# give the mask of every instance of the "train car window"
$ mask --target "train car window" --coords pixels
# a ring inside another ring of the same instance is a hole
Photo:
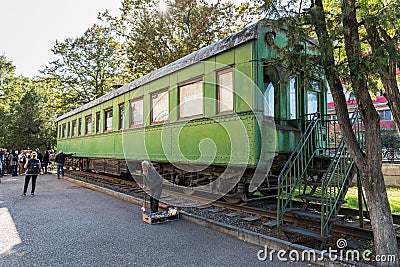
[[[289,99],[290,108],[290,112],[289,119],[297,119],[297,77],[290,77]]]
[[[131,101],[130,104],[130,115],[131,113],[130,127],[134,127],[138,126],[143,125],[143,98],[139,98],[141,99],[136,99]]]
[[[151,94],[151,124],[166,122],[164,121],[168,121],[169,117],[168,107],[169,105],[168,94],[168,90],[162,90],[164,91],[159,91],[155,93]]]
[[[85,133],[86,135],[91,134],[92,134],[92,116],[90,115],[88,116],[86,116],[85,119]]]
[[[218,72],[217,74],[218,106],[218,112],[220,113],[229,112],[234,110],[234,89],[233,74],[233,70],[234,69],[230,68]]]
[[[67,127],[67,137],[70,137],[70,133],[71,127],[70,126],[70,122],[68,122]]]
[[[311,91],[307,91],[307,113],[309,114],[313,114],[317,112],[318,112],[318,106],[319,100],[318,102],[319,95],[317,92]]]
[[[78,121],[78,136],[81,136],[82,132],[82,118],[79,118]]]
[[[119,105],[119,128],[120,130],[124,128],[124,105],[123,103]]]
[[[75,137],[76,135],[76,120],[75,120],[73,121],[72,121],[71,136],[71,137]]]
[[[60,126],[59,124],[58,131],[58,137],[61,138],[62,136],[61,124]]]
[[[65,122],[62,126],[62,138],[65,138],[66,136],[66,126]]]
[[[97,112],[96,115],[96,125],[95,123],[96,127],[96,133],[100,133],[100,112]]]
[[[112,131],[113,117],[113,109],[111,108],[104,110],[104,131]]]
[[[198,79],[197,81],[193,81],[189,83],[179,86],[179,117],[181,118],[197,116],[203,114],[203,81]]]
[[[274,92],[275,90],[273,85],[272,82],[269,82],[264,93],[264,115],[274,117]]]

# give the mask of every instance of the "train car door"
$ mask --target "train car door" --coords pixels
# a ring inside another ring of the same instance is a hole
[[[279,75],[278,70],[273,67],[264,68],[264,93],[263,91],[264,98],[264,106],[263,110],[264,112],[264,116],[272,117],[277,118],[281,118],[280,99],[280,86],[279,79],[280,79]]]

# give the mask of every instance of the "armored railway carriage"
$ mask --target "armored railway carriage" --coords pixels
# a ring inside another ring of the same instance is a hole
[[[76,168],[120,175],[139,172],[141,160],[151,159],[165,179],[174,184],[194,188],[209,184],[222,177],[228,192],[226,199],[235,201],[246,197],[257,187],[259,192],[264,195],[276,193],[278,176],[283,166],[304,132],[307,114],[326,111],[326,96],[323,77],[306,80],[300,68],[298,72],[289,74],[279,63],[279,50],[286,46],[285,31],[274,27],[273,22],[263,20],[245,29],[118,88],[110,93],[65,114],[57,118],[58,148],[68,153],[76,153],[66,164]],[[305,53],[316,53],[315,44],[310,39],[305,42]]]

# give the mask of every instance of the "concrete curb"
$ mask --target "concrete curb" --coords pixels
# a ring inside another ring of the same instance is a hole
[[[198,224],[199,225],[226,234],[244,241],[264,248],[268,248],[269,251],[274,250],[277,252],[281,250],[288,251],[297,251],[300,256],[302,252],[307,252],[312,251],[320,261],[317,262],[307,262],[312,266],[351,266],[372,267],[372,265],[365,264],[340,258],[339,256],[329,254],[327,252],[314,249],[269,236],[253,232],[246,229],[240,228],[216,221],[183,211],[181,211],[181,218],[189,222]],[[67,177],[63,177],[63,179],[81,186],[107,194],[129,202],[139,206],[143,205],[143,200],[133,196],[128,195],[85,182]],[[285,256],[287,259],[288,255]]]

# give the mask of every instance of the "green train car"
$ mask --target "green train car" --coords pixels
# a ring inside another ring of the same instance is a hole
[[[262,20],[237,33],[199,50],[164,67],[118,88],[110,93],[71,111],[57,118],[58,133],[57,137],[58,147],[68,153],[76,153],[67,163],[74,168],[121,175],[139,173],[141,160],[149,159],[169,183],[189,188],[207,187],[211,190],[225,191],[227,199],[234,201],[248,197],[257,188],[262,195],[275,193],[277,175],[304,131],[306,115],[317,112],[326,113],[326,96],[323,77],[317,77],[313,80],[305,80],[301,71],[291,75],[279,64],[279,50],[285,47],[287,40],[283,29],[277,29],[271,21]],[[305,47],[308,53],[315,53],[315,44],[307,39]]]

